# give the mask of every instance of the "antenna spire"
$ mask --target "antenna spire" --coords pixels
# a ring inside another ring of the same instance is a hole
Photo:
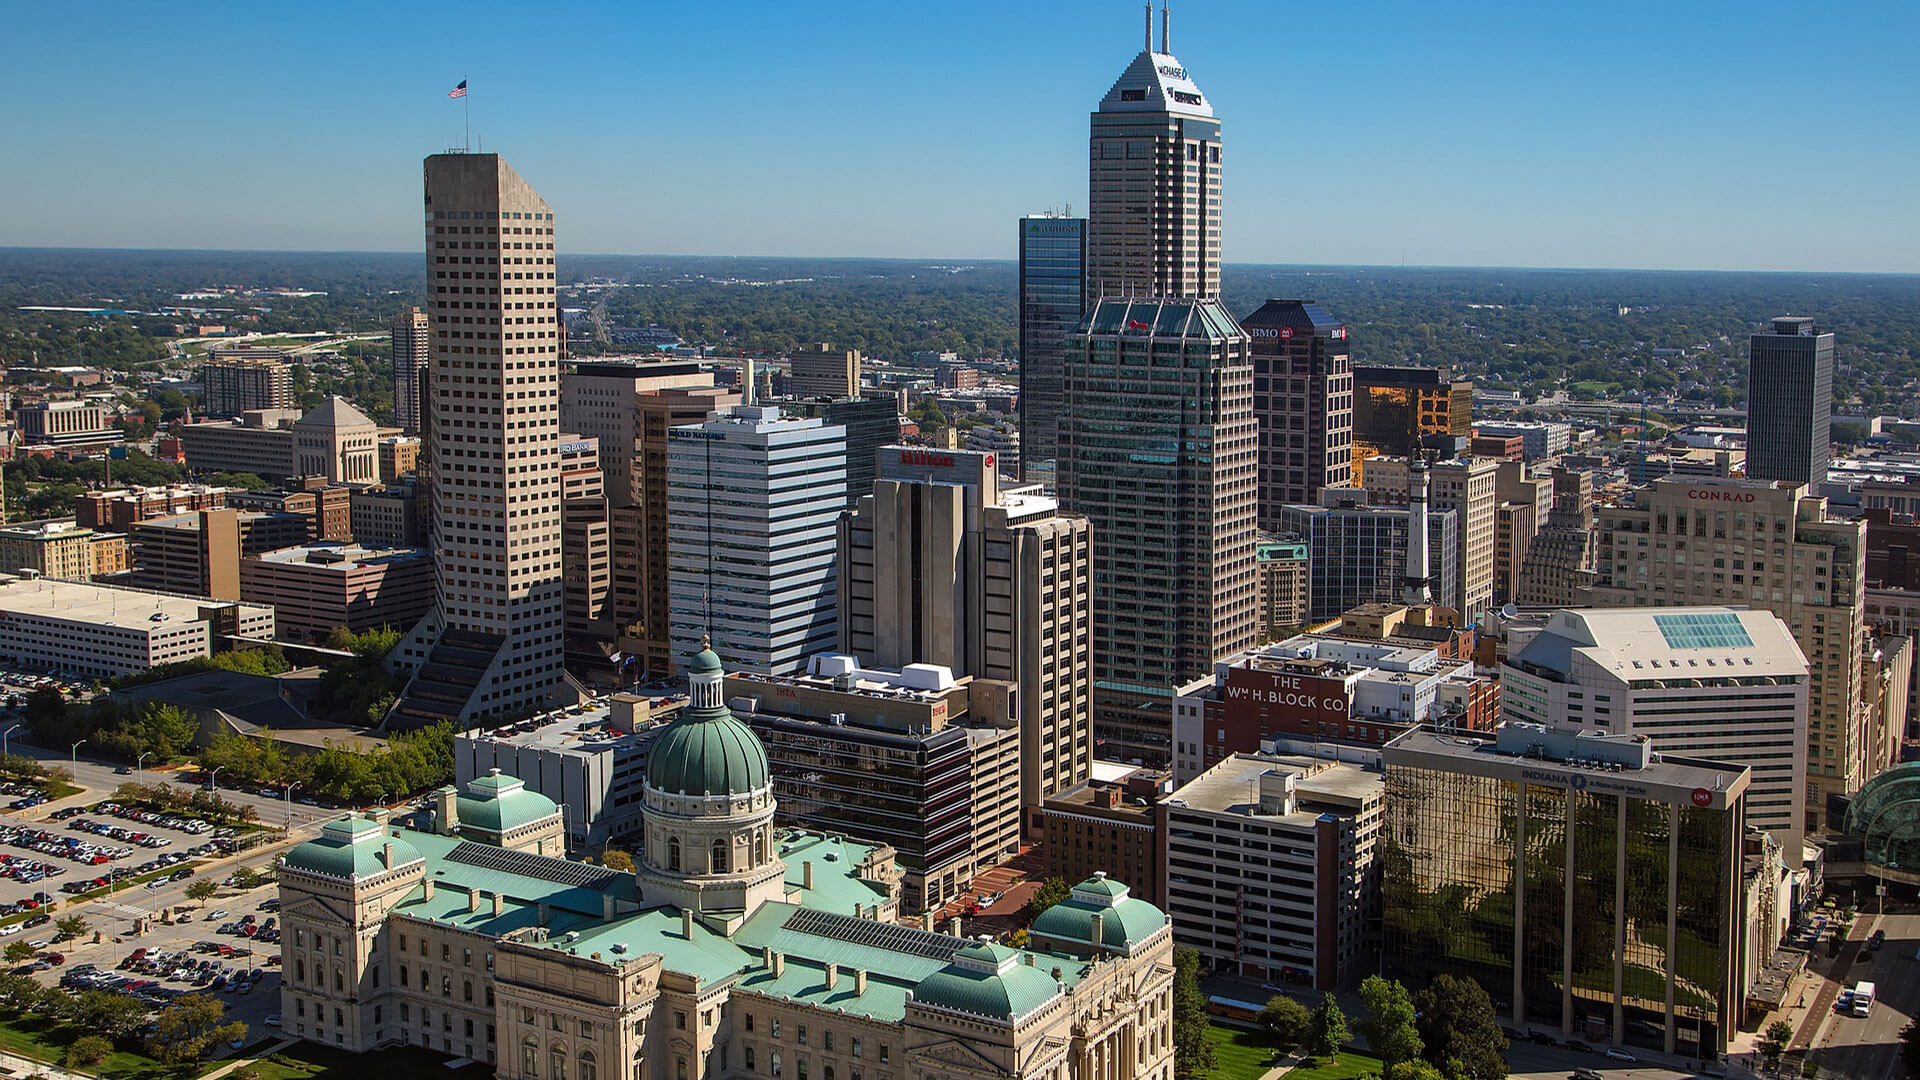
[[[1167,0],[1163,0],[1161,12],[1161,45],[1160,52],[1164,54],[1170,54],[1170,12]]]
[[[1145,5],[1145,21],[1144,48],[1147,52],[1152,52],[1153,8],[1150,2]]]

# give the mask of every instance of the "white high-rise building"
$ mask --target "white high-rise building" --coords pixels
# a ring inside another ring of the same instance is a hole
[[[1505,660],[1500,670],[1502,720],[1646,737],[1659,755],[1741,764],[1752,769],[1747,815],[1750,825],[1774,832],[1793,867],[1799,864],[1804,835],[1809,666],[1789,627],[1767,610],[1720,607],[1570,609],[1554,613],[1545,627]]]
[[[846,502],[846,427],[815,418],[783,416],[777,407],[739,406],[702,424],[672,428],[668,442],[668,558],[672,647],[677,655],[691,655],[706,639],[731,669],[774,675],[801,673],[811,655],[834,650],[837,639],[837,527]]]
[[[553,213],[547,203],[497,155],[461,152],[432,155],[425,163],[431,370],[428,426],[432,463],[432,530],[436,569],[436,605],[389,659],[413,677],[388,722],[394,726],[522,715],[552,706],[563,699],[564,606],[559,422],[559,357],[562,339],[556,302]]]

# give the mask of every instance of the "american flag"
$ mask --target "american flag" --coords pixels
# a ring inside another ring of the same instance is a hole
[[[457,86],[448,92],[447,96],[450,98],[465,98],[468,94],[468,85],[467,80],[462,80]]]

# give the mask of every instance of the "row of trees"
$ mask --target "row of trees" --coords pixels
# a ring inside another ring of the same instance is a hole
[[[386,748],[363,753],[332,744],[309,755],[289,753],[283,744],[271,739],[271,730],[262,730],[258,736],[216,735],[197,758],[207,770],[218,768],[222,776],[244,782],[282,787],[295,782],[305,792],[347,802],[363,802],[382,796],[397,797],[448,784],[454,775],[453,752],[454,724],[441,723],[418,731],[393,734]]]
[[[115,1044],[141,1038],[144,1051],[161,1063],[176,1064],[199,1060],[220,1044],[244,1037],[247,1029],[243,1022],[226,1019],[226,1005],[210,995],[187,995],[167,1004],[149,1024],[149,1006],[133,997],[96,989],[83,989],[73,993],[58,987],[44,987],[25,972],[0,971],[0,1012],[15,1017],[31,1012],[84,1033],[68,1045],[64,1064],[82,1069],[99,1063],[115,1050]]]
[[[1476,981],[1441,974],[1425,989],[1411,993],[1400,983],[1372,975],[1361,984],[1359,992],[1368,1015],[1350,1023],[1331,993],[1312,1008],[1284,995],[1273,997],[1258,1018],[1281,1050],[1304,1049],[1307,1053],[1334,1058],[1352,1033],[1358,1032],[1383,1063],[1385,1080],[1504,1080],[1508,1072],[1502,1055],[1508,1044],[1488,995]]]

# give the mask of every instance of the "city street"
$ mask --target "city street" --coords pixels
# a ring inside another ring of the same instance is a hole
[[[1865,912],[1857,919],[1851,940],[1841,954],[1833,977],[1822,977],[1819,985],[1820,1013],[1810,1039],[1811,1058],[1824,1072],[1857,1080],[1877,1080],[1898,1075],[1899,1034],[1920,1009],[1920,961],[1915,958],[1920,946],[1920,913],[1901,911],[1877,919]],[[1869,1017],[1857,1018],[1836,1013],[1832,1003],[1838,991],[1864,980],[1876,983],[1877,1000]],[[1867,952],[1862,942],[1876,929],[1885,929],[1888,938],[1879,952]]]

